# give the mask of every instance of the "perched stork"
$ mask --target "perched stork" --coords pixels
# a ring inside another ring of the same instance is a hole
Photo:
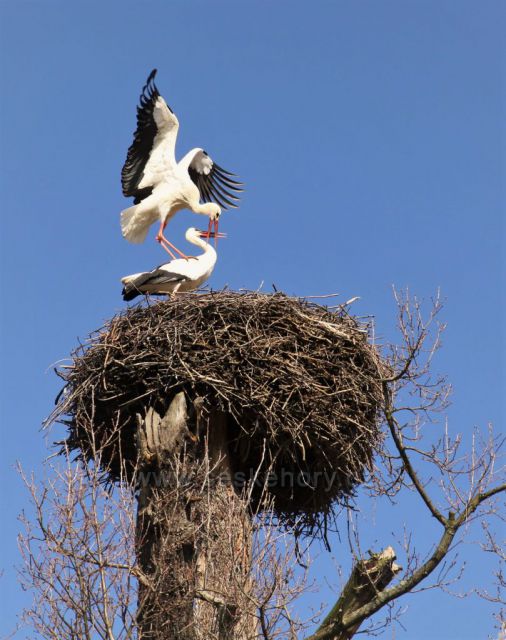
[[[156,239],[174,259],[174,251],[182,257],[187,257],[169,242],[163,233],[168,222],[179,210],[187,208],[197,213],[209,216],[209,233],[213,223],[216,233],[222,208],[235,207],[242,184],[234,179],[235,175],[218,166],[202,148],[193,148],[178,163],[175,158],[175,147],[179,124],[176,116],[159,93],[154,81],[157,70],[155,68],[150,74],[140,96],[140,104],[137,108],[137,128],[122,171],[122,190],[125,197],[134,197],[134,205],[121,212],[121,226],[123,236],[132,243],[139,243],[145,240],[149,227],[159,219],[160,225]]]
[[[179,291],[189,291],[197,288],[207,280],[213,271],[217,258],[217,254],[214,248],[202,238],[215,237],[225,237],[225,235],[214,231],[201,231],[191,227],[186,232],[185,236],[187,241],[203,249],[203,253],[193,260],[181,259],[175,259],[159,266],[149,272],[140,273],[127,276],[121,279],[124,286],[122,293],[124,301],[129,301],[141,294],[149,293],[156,294],[174,294]]]

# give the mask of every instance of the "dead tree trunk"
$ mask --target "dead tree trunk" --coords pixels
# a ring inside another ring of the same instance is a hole
[[[138,440],[140,459],[137,531],[137,553],[140,570],[137,620],[141,640],[207,640],[211,638],[241,640],[255,636],[255,611],[251,604],[252,585],[250,576],[252,526],[246,502],[234,489],[231,476],[225,416],[217,412],[203,418],[198,400],[189,407],[184,393],[180,392],[173,399],[163,418],[152,408],[138,418]]]

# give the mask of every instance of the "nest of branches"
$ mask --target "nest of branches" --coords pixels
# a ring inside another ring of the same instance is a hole
[[[122,469],[136,469],[138,416],[144,415],[150,406],[163,413],[176,393],[183,391],[191,407],[197,398],[208,416],[217,411],[226,415],[229,456],[236,487],[247,488],[252,507],[258,509],[267,503],[280,523],[292,524],[298,521],[311,526],[351,496],[363,480],[381,437],[378,418],[382,394],[380,381],[383,366],[375,348],[368,341],[367,326],[350,316],[344,306],[335,310],[282,294],[242,293],[226,291],[178,295],[176,299],[130,308],[117,315],[73,353],[73,364],[59,371],[66,384],[52,418],[68,425],[66,446],[89,460],[98,449],[109,480],[118,481]]]

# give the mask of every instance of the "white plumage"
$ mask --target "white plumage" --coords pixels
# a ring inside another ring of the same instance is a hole
[[[149,76],[140,98],[140,105],[137,109],[137,128],[122,171],[122,186],[124,196],[134,196],[134,205],[121,212],[121,225],[123,236],[131,242],[139,243],[145,240],[149,227],[158,220],[161,224],[156,238],[174,259],[171,249],[186,257],[168,241],[163,233],[168,222],[179,210],[186,208],[209,217],[209,231],[213,222],[216,232],[222,208],[236,207],[238,199],[236,194],[241,191],[241,183],[235,180],[233,174],[218,166],[202,148],[193,148],[178,163],[174,155],[179,123],[177,118],[158,91],[154,82],[156,68]]]
[[[210,276],[216,263],[217,257],[216,250],[202,238],[207,238],[208,234],[212,237],[225,237],[223,233],[205,232],[191,227],[186,232],[185,236],[187,241],[203,249],[203,253],[196,257],[187,259],[174,259],[157,267],[151,271],[129,275],[122,278],[123,288],[123,299],[129,301],[142,294],[174,294],[179,291],[183,292],[195,289],[202,285]]]

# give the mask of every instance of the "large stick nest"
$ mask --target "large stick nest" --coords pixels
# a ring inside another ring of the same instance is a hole
[[[251,505],[258,509],[269,502],[281,524],[292,524],[297,521],[312,525],[348,499],[365,476],[381,438],[378,419],[382,392],[380,380],[383,366],[375,348],[368,342],[367,327],[339,307],[337,311],[283,294],[239,293],[223,291],[200,294],[182,294],[172,300],[128,309],[113,318],[73,353],[73,365],[59,372],[66,384],[53,417],[68,425],[66,445],[88,459],[99,449],[110,480],[120,479],[120,459],[135,467],[137,456],[137,414],[144,415],[150,405],[163,413],[176,393],[183,390],[190,404],[200,396],[206,411],[227,413],[230,458],[237,486],[249,480]]]

